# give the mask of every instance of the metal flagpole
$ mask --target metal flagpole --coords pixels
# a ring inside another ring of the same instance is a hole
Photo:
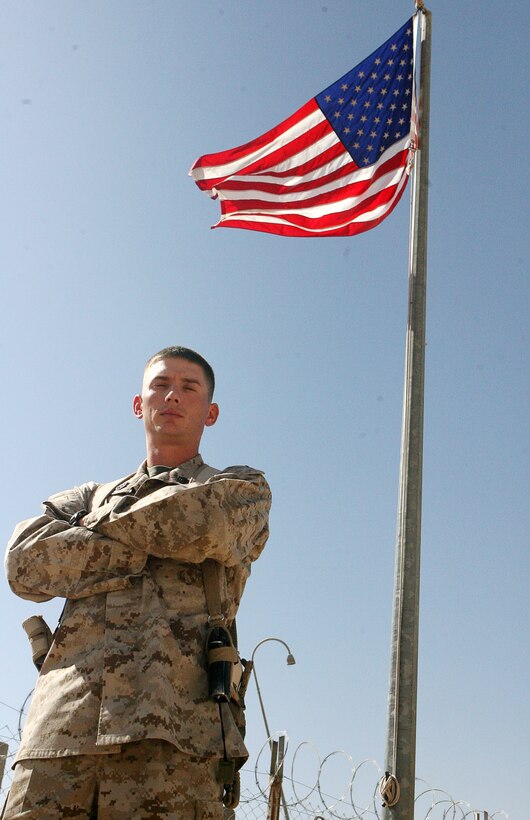
[[[423,441],[427,225],[430,85],[431,13],[424,6],[422,0],[417,0],[421,40],[420,63],[418,145],[415,153],[411,208],[411,229],[409,251],[409,312],[407,329],[401,455],[395,567],[394,595],[388,709],[385,774],[379,785],[384,807],[383,820],[412,820],[414,812],[419,603]]]

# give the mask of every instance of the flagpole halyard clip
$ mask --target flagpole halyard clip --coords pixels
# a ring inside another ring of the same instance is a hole
[[[409,146],[409,153],[407,162],[406,167],[406,174],[410,175],[414,167],[415,156],[417,149],[417,143],[412,139]]]

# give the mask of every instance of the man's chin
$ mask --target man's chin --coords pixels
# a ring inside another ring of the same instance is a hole
[[[175,430],[182,430],[183,421],[182,417],[174,416],[163,416],[155,422],[154,426],[156,431]]]

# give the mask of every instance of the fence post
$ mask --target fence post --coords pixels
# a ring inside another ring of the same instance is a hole
[[[0,742],[0,787],[2,786],[3,780],[8,752],[8,744],[4,742]]]
[[[283,768],[285,749],[285,736],[281,735],[279,741],[272,741],[271,752],[271,758],[267,820],[279,820],[282,799]]]

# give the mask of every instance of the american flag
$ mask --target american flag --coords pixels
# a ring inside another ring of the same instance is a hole
[[[414,16],[371,55],[277,126],[251,142],[233,149],[200,157],[189,171],[199,188],[220,201],[222,217],[214,227],[242,228],[289,236],[350,236],[369,230],[384,220],[397,204],[406,186],[414,147]]]

